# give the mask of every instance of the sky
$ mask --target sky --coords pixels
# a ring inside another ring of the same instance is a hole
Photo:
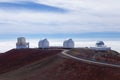
[[[120,38],[120,4],[119,6],[120,1],[118,0],[71,0],[0,0],[0,34],[1,38],[0,39],[6,39],[15,38],[21,36],[31,37],[38,38],[42,36],[42,37],[55,38],[63,38],[67,37],[78,38],[82,37],[83,38],[97,38]]]
[[[57,39],[61,38],[62,39],[70,38],[81,39],[106,40],[112,41],[115,40],[119,41],[120,39],[120,0],[72,0],[0,0],[0,41],[4,41],[16,40],[17,37],[21,37],[21,36],[25,37],[29,39],[39,39],[44,38]],[[3,42],[1,42],[2,47],[3,46]]]

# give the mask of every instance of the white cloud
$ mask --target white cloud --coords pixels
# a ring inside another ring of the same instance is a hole
[[[0,34],[7,33],[71,33],[96,32],[120,32],[120,22],[119,24],[120,18],[120,13],[119,9],[120,7],[119,5],[120,1],[118,0],[113,0],[115,1],[109,0],[102,0],[98,1],[94,0],[63,0],[65,1],[57,0],[30,0],[35,2],[49,5],[64,8],[70,10],[70,12],[62,14],[63,13],[52,13],[40,12],[24,11],[10,11],[0,10],[0,25],[3,27],[0,27]],[[14,2],[17,0],[1,0],[0,2]],[[28,1],[28,0],[21,0],[23,1]]]
[[[88,9],[99,10],[97,11],[102,10],[108,10],[119,9],[120,8],[119,5],[120,1],[118,0],[113,0],[115,1],[111,0],[98,0],[100,1],[96,0],[63,0],[65,1],[57,0],[39,0],[35,1],[38,2],[50,5],[57,6],[65,7],[66,8],[79,10],[79,9],[83,8],[86,9],[84,8]]]

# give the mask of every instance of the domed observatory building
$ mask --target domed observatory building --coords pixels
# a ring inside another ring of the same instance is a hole
[[[27,43],[25,38],[24,37],[21,37],[17,38],[16,48],[19,49],[25,48],[29,48],[29,43]]]
[[[107,47],[103,41],[99,41],[96,43],[96,47],[90,47],[90,49],[101,51],[106,51],[111,50],[111,47]]]
[[[103,41],[99,41],[96,43],[96,47],[105,47],[105,45]]]
[[[69,40],[65,40],[63,43],[63,48],[74,48],[74,41],[71,39],[67,39]]]
[[[49,41],[47,39],[42,39],[44,40],[40,40],[38,43],[38,47],[41,48],[49,48]]]

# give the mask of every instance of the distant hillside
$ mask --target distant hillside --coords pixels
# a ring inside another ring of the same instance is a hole
[[[92,60],[103,62],[111,63],[116,64],[120,64],[120,53],[117,52],[112,50],[106,51],[97,51],[86,48],[80,48],[78,49],[73,49],[68,52],[70,54],[74,56],[87,59]]]
[[[85,62],[75,60],[65,56],[60,53],[62,51],[60,50],[49,50],[31,49],[25,49],[21,50],[12,50],[0,55],[0,60],[2,64],[1,66],[0,69],[1,74],[0,75],[0,80],[120,80],[120,68],[111,67],[107,66],[93,64],[83,63]],[[90,52],[89,50],[85,50],[85,51],[81,49],[82,52],[86,54],[88,54],[85,52]],[[16,66],[20,66],[18,67],[16,69]],[[5,65],[3,64],[5,61]],[[8,66],[9,67],[6,67],[4,66]],[[76,52],[75,56],[77,54]],[[3,68],[2,66],[3,65],[4,65]],[[73,51],[72,49],[71,51]],[[6,70],[7,68],[7,72]]]

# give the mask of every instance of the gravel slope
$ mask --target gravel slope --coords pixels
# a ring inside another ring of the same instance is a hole
[[[68,57],[66,57],[59,53],[53,55],[49,56],[48,56],[44,58],[31,63],[27,65],[25,65],[15,70],[9,71],[5,73],[0,75],[0,80],[120,80],[120,68],[116,68],[105,66],[98,65],[85,63],[83,62],[77,61],[73,59],[71,59]]]

